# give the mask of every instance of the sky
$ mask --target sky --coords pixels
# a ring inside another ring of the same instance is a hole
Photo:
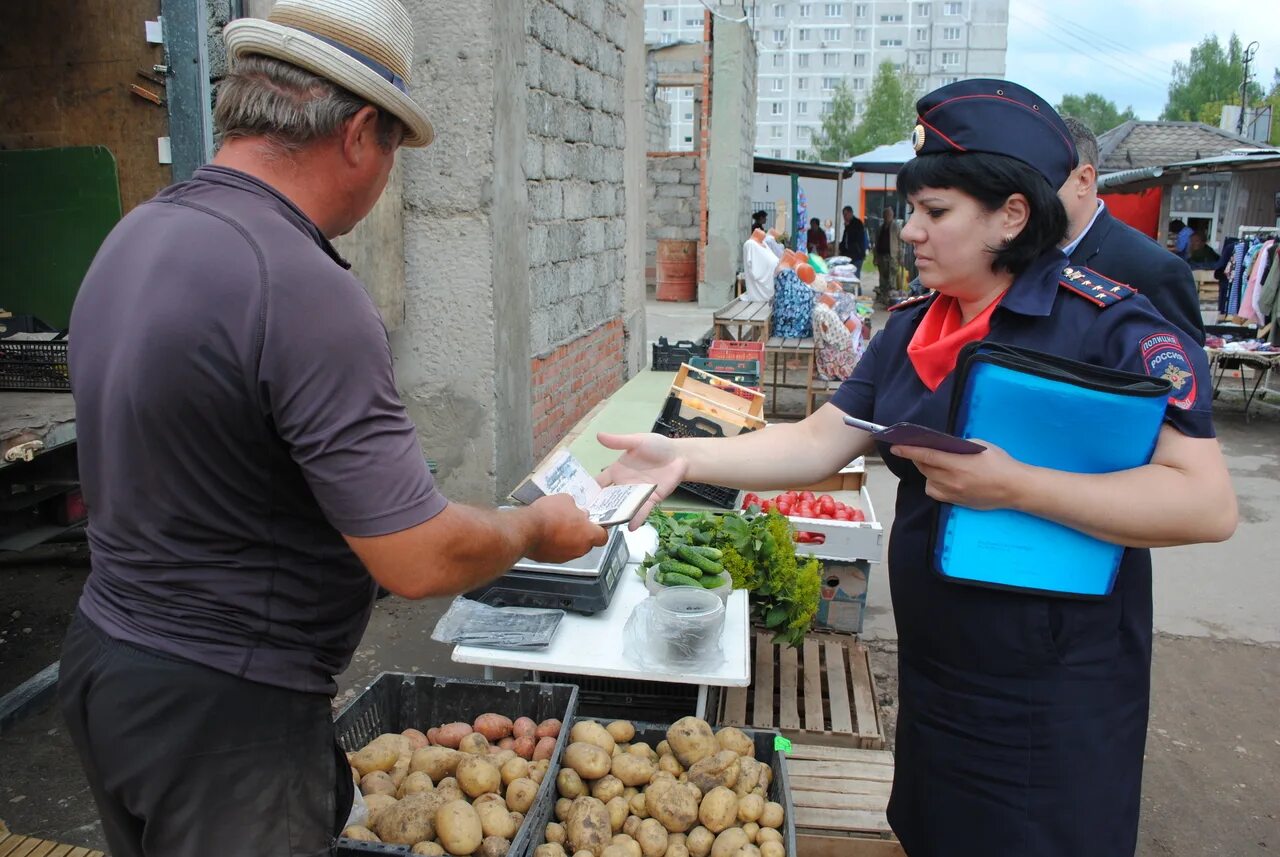
[[[1131,106],[1140,119],[1157,119],[1165,104],[1174,60],[1188,61],[1191,49],[1215,32],[1224,48],[1233,30],[1243,45],[1260,42],[1250,76],[1269,91],[1276,66],[1280,66],[1280,15],[1262,13],[1272,0],[1218,0],[1214,3],[1201,0],[1011,0],[1006,76],[1057,104],[1063,95],[1096,92],[1116,103],[1119,110]]]

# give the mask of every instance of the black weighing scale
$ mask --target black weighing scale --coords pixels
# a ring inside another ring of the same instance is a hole
[[[585,614],[596,614],[608,608],[623,571],[629,561],[630,553],[621,527],[613,527],[606,546],[596,547],[582,557],[565,564],[541,563],[527,558],[519,560],[511,570],[491,583],[466,593],[466,597],[494,607],[523,607],[564,610]]]

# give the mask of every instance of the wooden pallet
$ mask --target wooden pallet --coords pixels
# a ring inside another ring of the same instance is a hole
[[[0,833],[0,857],[105,857],[103,852],[75,846],[61,844],[19,835]]]
[[[769,631],[756,631],[752,641],[754,674],[749,688],[728,688],[720,707],[719,725],[779,729],[787,738],[809,744],[878,750],[885,746],[877,698],[866,649],[849,634],[813,633],[805,638],[801,651],[786,645],[773,645]]]
[[[893,778],[894,766],[892,753],[884,750],[855,749],[794,743],[787,757],[787,767],[792,793],[799,857],[875,857],[901,854],[901,847],[891,840],[892,834],[885,814]]]

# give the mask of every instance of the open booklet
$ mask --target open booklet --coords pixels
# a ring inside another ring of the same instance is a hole
[[[547,464],[528,477],[510,495],[512,500],[527,505],[546,495],[566,493],[572,496],[579,507],[586,511],[592,522],[607,527],[629,522],[657,487],[653,484],[639,484],[619,485],[601,488],[575,457],[566,449],[560,449],[548,460]]]

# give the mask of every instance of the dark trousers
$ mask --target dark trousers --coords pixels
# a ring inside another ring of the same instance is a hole
[[[351,807],[353,785],[346,760],[335,742],[328,697],[258,684],[184,660],[115,640],[77,611],[64,642],[58,689],[59,704],[94,796],[112,857],[310,857],[330,854]]]

